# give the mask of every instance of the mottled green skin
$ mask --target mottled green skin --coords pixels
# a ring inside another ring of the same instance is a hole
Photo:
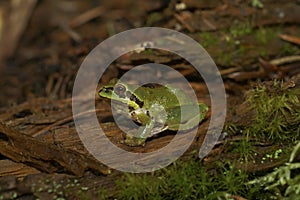
[[[191,129],[198,125],[206,116],[208,109],[207,105],[200,103],[195,104],[186,93],[179,89],[169,87],[159,86],[157,87],[152,85],[140,87],[119,82],[118,79],[112,79],[109,84],[101,88],[99,92],[99,96],[103,97],[127,104],[127,106],[131,108],[129,112],[128,107],[123,107],[122,113],[129,114],[132,119],[133,120],[141,124],[141,125],[135,137],[128,135],[126,137],[125,143],[130,146],[144,145],[146,139],[154,135],[167,129],[175,131],[180,130],[186,130]],[[199,108],[199,112],[197,112],[197,107]]]

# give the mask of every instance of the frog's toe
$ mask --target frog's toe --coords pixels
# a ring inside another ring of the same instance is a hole
[[[139,138],[132,136],[128,136],[130,135],[126,136],[125,143],[127,146],[135,147],[136,146],[145,146],[145,144],[146,138]]]

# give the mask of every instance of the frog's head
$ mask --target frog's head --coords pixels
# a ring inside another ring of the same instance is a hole
[[[140,108],[143,106],[143,102],[139,100],[134,93],[134,90],[128,85],[119,81],[118,79],[112,79],[109,83],[101,88],[99,92],[99,96],[113,100],[124,103],[135,109]]]

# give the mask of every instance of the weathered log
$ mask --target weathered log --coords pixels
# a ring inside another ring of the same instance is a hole
[[[2,140],[0,140],[0,154],[1,154],[17,162],[27,163],[27,164],[45,172],[52,173],[52,172],[65,171],[70,172],[78,176],[82,176],[84,172],[88,169],[92,169],[104,174],[109,173],[109,170],[100,163],[94,159],[88,156],[72,150],[63,148],[59,146],[54,145],[26,135],[17,131],[10,127],[0,122],[0,132]]]

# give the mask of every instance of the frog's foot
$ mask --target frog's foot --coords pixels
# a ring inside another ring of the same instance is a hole
[[[146,138],[138,138],[131,135],[126,135],[125,144],[128,146],[134,147],[137,146],[144,146],[145,144]]]

